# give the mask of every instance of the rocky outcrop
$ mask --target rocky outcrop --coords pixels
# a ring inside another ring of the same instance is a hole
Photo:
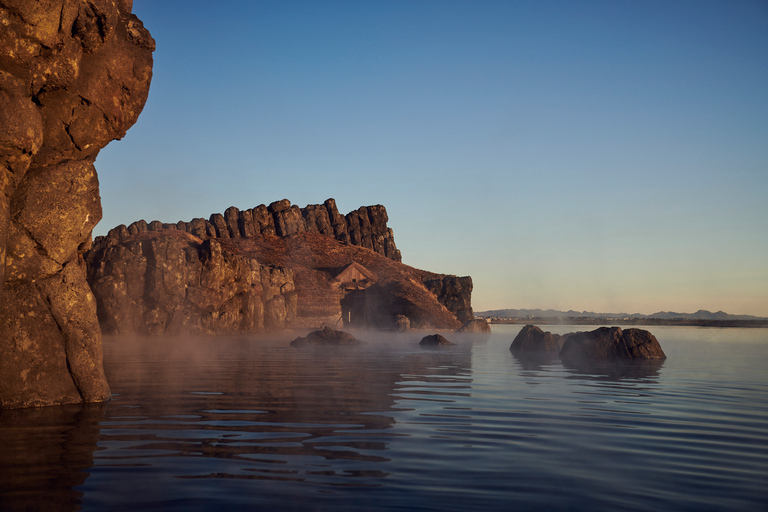
[[[471,306],[471,294],[473,287],[472,279],[468,276],[464,277],[460,277],[449,275],[425,280],[424,283],[428,290],[436,296],[439,302],[455,315],[462,324],[470,321],[474,319],[474,315]]]
[[[491,329],[490,326],[486,320],[482,318],[477,318],[479,319],[474,319],[467,322],[460,328],[456,332],[469,333],[491,333]]]
[[[99,151],[112,140],[121,138],[136,121],[148,96],[155,42],[131,11],[131,0],[0,0],[0,232],[0,407],[21,407],[107,400],[111,395],[102,370],[101,336],[96,315],[96,303],[88,287],[82,257],[89,244],[91,231],[102,216],[94,161]]]
[[[328,346],[357,345],[363,343],[352,335],[346,332],[332,329],[326,326],[321,330],[311,332],[305,337],[298,337],[289,344],[294,347],[315,346]]]
[[[649,331],[633,328],[623,330],[618,327],[602,327],[590,332],[579,332],[568,335],[559,354],[562,360],[568,362],[585,362],[623,360],[652,359],[664,360],[666,356],[656,338]]]
[[[239,239],[275,235],[279,237],[287,237],[302,233],[316,233],[329,237],[345,244],[364,247],[395,261],[401,261],[401,255],[395,244],[393,230],[387,226],[388,216],[385,207],[381,205],[363,206],[345,215],[339,213],[334,199],[330,198],[321,205],[309,205],[301,209],[286,199],[244,210],[231,206],[222,213],[211,214],[209,219],[197,218],[188,222],[180,221],[172,225],[155,221],[148,223],[144,220],[136,221],[127,227],[123,225],[116,227],[108,233],[107,238],[123,242],[127,237],[146,231],[159,231],[175,229],[191,234],[201,239]]]
[[[239,252],[226,249],[215,239],[202,240],[185,232],[173,231],[162,236],[156,232],[144,231],[132,238],[96,247],[87,254],[88,278],[94,293],[102,328],[106,334],[180,334],[184,333],[229,334],[282,329],[292,324],[296,314],[296,297],[292,270],[284,268],[263,265]]]
[[[434,334],[423,337],[419,344],[421,347],[432,348],[438,348],[436,347],[455,345],[440,334]]]
[[[242,211],[232,207],[206,221],[201,218],[174,224],[141,221],[111,229],[106,237],[97,237],[86,257],[89,282],[95,294],[101,325],[106,333],[176,333],[188,331],[210,333],[252,332],[287,327],[316,327],[323,324],[390,329],[429,328],[460,329],[464,318],[473,319],[471,304],[472,278],[441,275],[402,265],[383,206],[362,207],[345,216],[338,214],[333,198],[320,205],[310,205],[301,209],[284,200]],[[211,274],[207,247],[218,247],[235,268],[270,269],[270,278],[255,279],[240,270],[226,271],[235,277],[217,280],[209,286],[204,276]],[[267,287],[264,283],[276,280],[275,274],[285,278]],[[173,285],[164,284],[175,276]]]
[[[520,331],[513,341],[510,347],[510,351],[514,353],[550,353],[555,354],[559,353],[565,340],[563,336],[546,332],[534,325],[526,325]]]

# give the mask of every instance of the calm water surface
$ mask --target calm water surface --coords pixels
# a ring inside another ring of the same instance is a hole
[[[668,357],[665,362],[567,368],[556,358],[519,359],[507,350],[521,326],[495,325],[493,335],[448,335],[457,345],[441,350],[421,350],[417,343],[425,333],[402,334],[357,333],[366,346],[308,350],[289,347],[290,337],[187,339],[105,339],[105,367],[115,396],[112,402],[101,406],[48,408],[0,413],[0,510],[348,510],[640,510],[765,511],[768,504],[768,329],[652,327]],[[560,333],[592,328],[555,326],[544,328]]]

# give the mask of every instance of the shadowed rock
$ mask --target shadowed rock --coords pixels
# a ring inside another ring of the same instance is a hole
[[[334,330],[325,326],[322,330],[310,332],[306,337],[298,337],[289,344],[294,347],[311,346],[329,346],[352,345],[357,345],[363,343],[347,332]]]
[[[648,331],[634,328],[623,330],[618,327],[602,327],[590,332],[579,332],[569,335],[566,339],[560,352],[560,358],[564,361],[572,362],[589,361],[602,361],[636,359],[667,359],[657,339]]]
[[[564,341],[564,336],[553,334],[550,332],[546,332],[534,325],[526,325],[521,330],[513,341],[510,347],[510,351],[514,353],[558,353],[562,348]]]
[[[136,121],[147,98],[152,71],[152,52],[156,43],[131,10],[131,1],[0,0],[0,215],[0,407],[11,408],[109,400],[110,392],[102,368],[101,338],[94,299],[86,282],[82,256],[90,244],[91,232],[102,216],[94,159],[112,139],[121,139]]]
[[[425,337],[420,341],[419,345],[423,347],[430,348],[444,346],[455,345],[440,334],[433,334]]]

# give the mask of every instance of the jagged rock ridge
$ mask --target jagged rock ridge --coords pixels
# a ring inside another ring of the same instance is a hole
[[[108,232],[107,239],[122,241],[145,231],[179,230],[193,235],[203,240],[248,238],[263,235],[289,236],[305,232],[325,235],[344,243],[367,248],[396,261],[401,261],[401,256],[395,245],[393,231],[387,227],[388,217],[385,207],[381,205],[364,206],[345,215],[339,214],[335,201],[332,197],[320,205],[309,205],[302,209],[285,199],[267,205],[262,204],[253,208],[242,210],[232,206],[223,213],[212,214],[208,220],[196,218],[188,222],[180,221],[174,224],[162,223],[156,220],[149,223],[142,219],[127,226],[121,225]]]
[[[254,332],[294,327],[347,326],[401,328],[405,317],[413,328],[430,327],[454,329],[473,318],[471,306],[472,278],[436,274],[402,265],[383,205],[362,207],[344,216],[340,215],[332,198],[322,204],[298,208],[286,200],[241,211],[231,207],[223,214],[212,214],[209,222],[201,219],[173,224],[140,221],[110,230],[107,236],[97,238],[86,256],[89,282],[95,294],[100,323],[106,334],[158,333],[174,334],[188,332],[213,334]]]
[[[147,99],[152,70],[152,52],[156,43],[131,10],[131,0],[0,0],[0,407],[22,407],[109,400],[110,392],[102,368],[101,335],[97,319],[95,301],[87,284],[81,256],[89,244],[92,229],[102,216],[94,161],[99,151],[112,140],[121,138],[136,121]]]

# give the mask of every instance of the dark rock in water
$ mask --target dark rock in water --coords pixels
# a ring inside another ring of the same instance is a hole
[[[311,346],[328,346],[355,345],[363,343],[347,332],[334,330],[325,326],[322,330],[310,332],[306,337],[298,337],[289,344],[294,347]]]
[[[425,337],[420,341],[419,345],[423,347],[435,347],[455,345],[440,334],[434,334]]]
[[[534,325],[526,325],[518,334],[511,344],[510,349],[513,353],[558,353],[563,346],[565,338],[563,336],[546,332]]]
[[[569,335],[566,339],[560,352],[560,358],[564,361],[600,361],[638,359],[667,359],[657,339],[648,331],[634,328],[623,330],[618,327],[602,327],[590,332],[579,332]]]
[[[474,319],[467,322],[460,328],[455,332],[476,333],[490,333],[491,331],[490,325],[488,323],[485,319],[479,318],[481,319]]]
[[[86,281],[82,255],[89,249],[92,230],[102,215],[94,162],[100,150],[114,139],[121,139],[136,121],[148,96],[155,42],[131,9],[132,2],[40,0],[0,0],[0,243],[0,409],[109,400],[111,394],[102,369],[101,334],[96,314],[96,303]]]

